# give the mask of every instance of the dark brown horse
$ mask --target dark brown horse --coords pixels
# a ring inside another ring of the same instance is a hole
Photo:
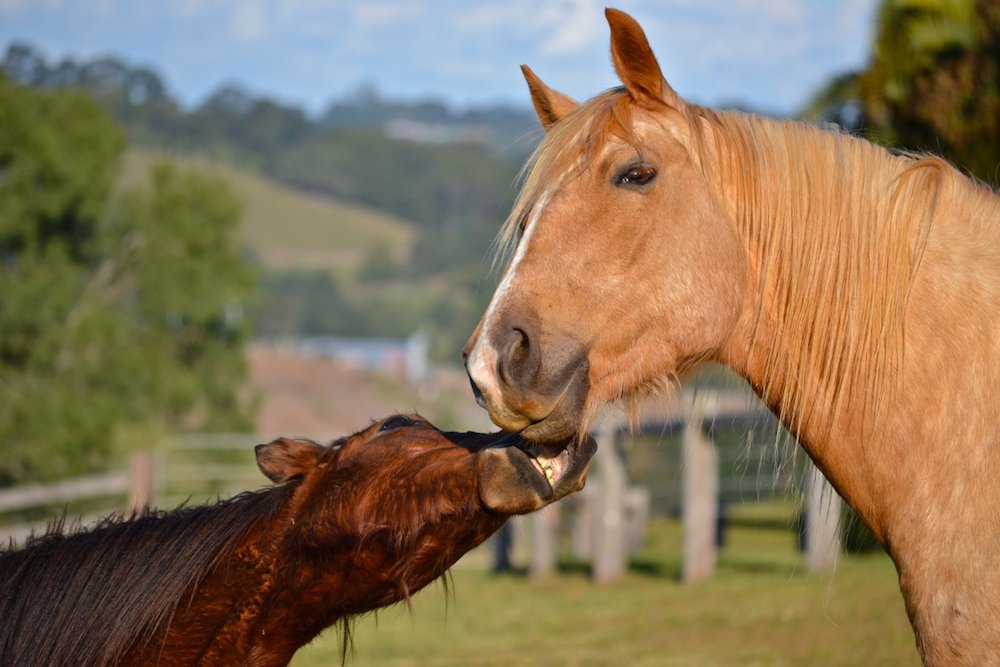
[[[445,433],[416,415],[391,417],[325,447],[308,441],[283,438],[256,448],[257,464],[276,485],[212,505],[121,520],[108,520],[93,529],[68,535],[50,534],[33,540],[25,549],[0,555],[0,662],[4,665],[260,665],[286,665],[296,650],[337,621],[343,624],[346,651],[348,617],[404,600],[441,575],[464,553],[482,542],[514,514],[532,511],[582,487],[594,441],[570,441],[566,450],[553,459],[511,434]]]

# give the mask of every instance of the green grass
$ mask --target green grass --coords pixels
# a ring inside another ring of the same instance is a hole
[[[143,181],[153,163],[165,159],[183,166],[198,168],[221,177],[229,184],[244,203],[244,217],[240,230],[240,241],[252,249],[263,264],[270,268],[314,268],[348,272],[356,271],[373,246],[382,245],[398,260],[406,254],[415,236],[415,228],[407,222],[367,208],[338,201],[332,198],[305,193],[281,185],[250,172],[199,159],[164,155],[134,149],[127,152],[123,165],[122,186],[135,185]]]
[[[642,665],[707,667],[740,665],[771,666],[821,665],[825,667],[919,665],[919,661],[891,561],[884,555],[842,557],[835,572],[808,575],[789,531],[731,528],[714,579],[694,584],[679,584],[680,527],[676,521],[657,520],[651,524],[648,545],[634,557],[629,573],[619,582],[599,586],[589,581],[584,568],[570,567],[563,573],[538,582],[522,576],[490,574],[485,567],[487,556],[483,549],[469,555],[453,571],[452,597],[437,583],[412,598],[412,612],[400,605],[361,619],[355,625],[352,666],[525,666],[542,664],[564,666]],[[298,653],[293,666],[339,665],[339,639],[332,631]]]

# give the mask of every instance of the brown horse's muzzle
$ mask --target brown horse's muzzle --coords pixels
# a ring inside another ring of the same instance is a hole
[[[511,446],[487,449],[480,453],[477,462],[481,498],[485,505],[496,511],[513,514],[535,511],[571,493],[581,490],[584,486],[590,459],[596,451],[596,442],[587,434],[582,440],[574,439],[548,447],[533,445],[520,438]]]
[[[450,433],[445,435],[456,442],[475,451],[480,498],[485,506],[494,511],[506,514],[521,514],[537,510],[584,487],[590,460],[596,451],[596,442],[588,435],[581,438],[575,437],[549,445],[533,444],[516,434],[501,432],[492,434],[466,433]]]

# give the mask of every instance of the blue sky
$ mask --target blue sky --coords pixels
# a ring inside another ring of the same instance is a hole
[[[172,93],[187,105],[196,104],[222,83],[236,82],[256,94],[266,94],[315,112],[364,83],[373,83],[385,96],[409,99],[435,97],[461,107],[498,102],[527,106],[527,94],[517,66],[526,62],[549,84],[581,100],[617,83],[608,57],[608,31],[601,2],[590,0],[489,0],[464,2],[417,0],[0,0],[0,49],[16,39],[36,46],[51,60],[69,56],[84,58],[111,53],[162,72]],[[865,66],[869,54],[876,0],[618,0],[613,5],[630,13],[642,23],[669,82],[685,97],[705,104],[740,103],[779,113],[794,113],[831,75]]]

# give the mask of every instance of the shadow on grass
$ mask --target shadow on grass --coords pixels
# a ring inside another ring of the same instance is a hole
[[[796,563],[779,562],[747,558],[739,558],[727,557],[719,561],[717,570],[742,574],[756,574],[777,575],[788,577],[804,571],[803,565]]]
[[[716,566],[716,573],[730,572],[740,574],[760,574],[787,577],[802,571],[802,567],[797,564],[747,558],[727,557],[721,557]],[[682,566],[680,562],[658,560],[654,558],[632,558],[629,564],[629,571],[635,574],[661,579],[679,581],[682,574]]]
[[[787,577],[803,572],[803,564],[728,555],[721,553],[716,566],[716,573],[753,574]],[[682,565],[679,560],[666,560],[653,556],[634,556],[629,559],[627,567],[629,573],[641,576],[668,581],[681,581]],[[561,557],[556,564],[555,572],[561,576],[578,577],[589,579],[593,577],[593,566],[590,561],[571,557]],[[493,577],[508,577],[512,579],[530,579],[531,573],[529,566],[518,566],[503,570],[492,570]]]
[[[672,580],[679,580],[681,571],[680,564],[673,562],[666,562],[651,558],[632,558],[629,562],[628,568],[630,572],[637,574],[661,579]]]

